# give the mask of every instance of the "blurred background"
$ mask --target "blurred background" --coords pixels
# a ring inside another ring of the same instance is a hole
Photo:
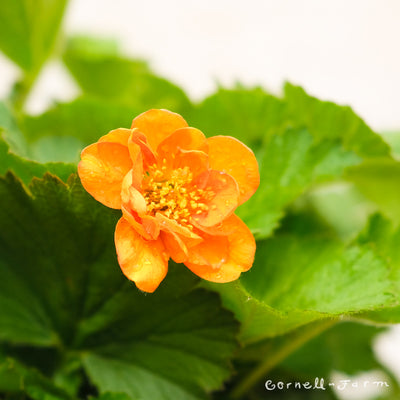
[[[259,84],[278,94],[285,79],[302,86],[312,95],[351,106],[376,131],[391,131],[400,127],[400,2],[396,0],[345,0],[327,1],[311,0],[295,1],[249,0],[245,2],[224,0],[180,0],[136,2],[129,0],[71,0],[68,6],[64,28],[67,34],[76,33],[92,34],[118,39],[124,53],[147,60],[155,72],[177,83],[196,101],[213,92],[217,84],[230,85],[237,81],[250,85]],[[51,100],[68,100],[74,97],[78,89],[59,63],[48,64],[42,74],[28,103],[28,110],[37,113],[43,111]],[[8,92],[19,70],[2,56],[0,60],[0,97]]]
[[[124,54],[148,61],[153,71],[182,87],[195,102],[215,91],[217,85],[230,86],[238,82],[248,85],[260,85],[278,95],[285,80],[302,86],[311,94],[323,99],[350,105],[376,132],[389,133],[400,129],[400,0],[341,0],[331,1],[309,0],[249,0],[245,2],[228,0],[180,0],[135,2],[130,0],[71,0],[68,6],[64,29],[65,35],[86,34],[117,39]],[[39,114],[56,101],[67,101],[76,97],[80,90],[60,61],[51,61],[44,68],[28,100],[27,109],[31,114]],[[400,326],[378,338],[374,346],[381,360],[400,378]],[[19,74],[18,68],[0,54],[0,97],[6,97]],[[365,399],[365,393],[358,389],[347,397]]]

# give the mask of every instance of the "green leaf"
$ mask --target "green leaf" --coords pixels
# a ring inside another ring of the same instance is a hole
[[[316,143],[313,138],[307,130],[287,130],[282,134],[274,134],[267,139],[263,149],[264,156],[261,161],[260,166],[261,184],[255,195],[238,210],[239,214],[258,237],[266,237],[277,227],[279,220],[283,217],[285,208],[313,184],[339,178],[345,168],[359,163],[360,159],[354,153],[344,150],[338,141],[327,141]]]
[[[48,56],[54,45],[67,2],[67,0],[14,0],[0,2],[0,49],[11,59],[22,68],[27,71],[33,72],[38,69],[43,62]]]
[[[39,164],[39,163],[20,157],[10,151],[8,144],[0,137],[0,175],[4,174],[8,171],[12,171],[19,176],[20,179],[27,185],[33,177],[42,177],[47,171],[55,174],[65,181],[67,180],[70,175],[76,171],[76,166],[72,164],[56,163]]]
[[[361,157],[367,157],[390,156],[390,148],[379,135],[372,131],[361,118],[357,116],[351,108],[347,106],[340,106],[334,103],[326,101],[322,101],[309,95],[300,87],[287,83],[284,89],[285,95],[284,99],[288,108],[288,114],[297,127],[305,126],[313,136],[321,140],[332,140],[339,139],[345,149],[353,151]]]
[[[335,185],[323,186],[307,193],[307,203],[310,208],[331,227],[338,236],[345,241],[352,240],[366,226],[369,217],[377,208],[368,200],[350,183],[342,182]],[[309,225],[305,222],[305,226]]]
[[[108,392],[106,392],[98,397],[97,396],[97,400],[130,400],[133,399],[124,393]]]
[[[277,128],[286,123],[285,113],[286,113],[284,102],[276,97],[268,94],[261,88],[257,87],[248,89],[239,85],[233,89],[219,88],[217,92],[206,99],[192,110],[189,114],[188,120],[189,124],[203,131],[206,136],[225,135],[234,136],[252,148],[256,149],[261,146],[264,137],[274,133]]]
[[[359,164],[363,158],[382,157],[389,159],[390,149],[380,136],[375,133],[348,107],[342,107],[330,102],[321,101],[306,94],[303,89],[287,84],[284,98],[280,99],[266,93],[260,88],[247,89],[240,86],[232,90],[222,89],[199,104],[189,115],[190,124],[202,129],[209,135],[221,134],[232,135],[245,142],[255,150],[260,166],[261,184],[255,195],[237,211],[259,238],[267,237],[272,233],[285,213],[285,209],[299,196],[316,184],[340,179],[347,168]],[[353,227],[346,227],[350,233]]]
[[[185,93],[179,87],[164,79],[153,74],[143,62],[126,58],[117,54],[113,47],[110,52],[110,46],[103,46],[102,42],[98,43],[98,39],[84,38],[77,37],[70,40],[64,55],[64,62],[85,93],[106,99],[115,103],[130,106],[143,112],[150,108],[166,108],[184,114],[190,109],[191,105]],[[88,43],[95,43],[95,52],[89,48]]]
[[[212,284],[212,288],[221,294],[225,306],[233,311],[241,323],[241,340],[246,343],[255,342],[267,337],[272,337],[283,334],[309,322],[352,314],[395,304],[395,288],[389,275],[390,271],[389,266],[367,246],[362,246],[355,244],[348,246],[333,240],[311,237],[283,235],[258,243],[256,258],[252,269],[241,277],[240,281],[223,285]]]
[[[141,111],[132,107],[117,105],[103,100],[87,97],[81,97],[71,102],[58,104],[39,116],[23,116],[22,127],[30,143],[30,157],[40,162],[59,161],[78,163],[80,151],[86,146],[94,142],[111,130],[122,127],[129,128],[134,117]]]
[[[115,226],[121,212],[105,208],[87,194],[76,177],[71,177],[67,185],[54,176],[47,175],[42,179],[34,179],[27,190],[13,175],[9,174],[0,180],[0,223],[3,228],[0,232],[0,282],[1,304],[0,324],[8,329],[0,330],[2,340],[12,344],[57,347],[65,359],[72,358],[78,360],[100,392],[123,392],[131,398],[184,399],[205,399],[207,392],[219,388],[231,373],[229,361],[236,347],[237,323],[230,312],[223,310],[217,294],[194,288],[198,281],[197,277],[181,265],[171,265],[169,274],[154,294],[149,295],[141,292],[123,276],[117,263],[113,238]]]
[[[346,179],[355,184],[358,190],[366,197],[374,202],[382,212],[393,219],[398,223],[400,222],[400,193],[399,189],[400,181],[400,162],[387,159],[376,159],[366,161],[360,165],[350,169],[346,173]]]
[[[272,135],[281,133],[290,128],[297,130],[304,129],[308,130],[317,142],[326,140],[340,143],[345,150],[352,151],[362,157],[389,156],[390,152],[389,146],[383,141],[382,137],[371,130],[360,117],[353,112],[350,107],[343,107],[331,102],[323,101],[310,96],[301,88],[287,83],[284,89],[284,98],[278,98],[266,93],[261,87],[246,88],[239,84],[233,89],[226,89],[222,88],[195,107],[188,118],[189,122],[211,136],[219,134],[235,136],[257,151],[264,139]]]
[[[65,400],[72,399],[66,392],[54,385],[54,384],[51,380],[46,378],[35,369],[25,367],[15,360],[8,358],[3,358],[0,354],[0,396],[2,392],[4,393],[11,394],[22,393],[27,395],[34,400]]]
[[[71,164],[57,163],[40,164],[24,157],[30,156],[31,150],[28,145],[26,139],[20,130],[16,120],[9,107],[4,103],[0,101],[0,175],[4,175],[8,171],[12,171],[18,175],[25,184],[29,183],[33,177],[41,177],[48,171],[54,173],[59,176],[62,180],[66,181],[71,173],[76,172],[76,166]],[[62,153],[60,147],[56,146],[58,153]]]
[[[380,323],[390,323],[392,324],[400,322],[400,305],[399,307],[400,298],[399,294],[400,288],[400,227],[395,228],[391,221],[379,214],[374,214],[370,219],[368,226],[360,235],[358,239],[359,242],[370,246],[383,258],[385,258],[391,267],[390,277],[395,286],[397,295],[397,303],[389,307],[384,307],[377,310],[359,314],[357,318]]]
[[[9,146],[11,151],[21,156],[27,156],[27,145],[26,140],[19,128],[15,117],[12,112],[11,107],[5,102],[0,102],[0,131],[2,134],[2,136]]]
[[[398,160],[400,157],[400,131],[395,132],[393,131],[388,131],[386,132],[382,132],[381,135],[384,139],[390,146],[392,151],[392,155]]]

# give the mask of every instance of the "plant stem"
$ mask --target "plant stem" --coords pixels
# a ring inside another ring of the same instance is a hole
[[[315,337],[338,322],[338,319],[325,319],[327,320],[320,321],[310,324],[291,333],[282,338],[283,339],[274,346],[269,353],[265,355],[265,360],[259,364],[242,380],[234,387],[231,393],[231,399],[240,399],[260,380],[266,376],[270,371],[292,353],[308,341]]]
[[[34,85],[36,79],[41,69],[42,68],[38,68],[35,72],[29,72],[25,73],[19,81],[17,81],[13,87],[10,98],[11,103],[16,113],[20,113],[23,109],[24,105],[33,85]]]

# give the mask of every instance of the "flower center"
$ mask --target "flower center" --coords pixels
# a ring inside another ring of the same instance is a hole
[[[193,175],[188,166],[168,171],[165,158],[161,167],[154,164],[150,166],[144,177],[143,187],[147,208],[147,212],[153,215],[160,213],[193,230],[193,226],[189,222],[192,215],[198,215],[208,210],[208,206],[204,203],[214,195],[210,188],[200,189],[196,185],[192,185]]]

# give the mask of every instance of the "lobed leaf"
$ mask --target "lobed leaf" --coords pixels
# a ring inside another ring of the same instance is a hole
[[[263,157],[260,163],[261,184],[258,190],[252,198],[239,208],[239,214],[259,238],[268,236],[277,227],[279,220],[283,217],[285,208],[313,184],[339,178],[347,167],[358,164],[361,159],[352,152],[343,150],[342,146],[337,142],[327,141],[316,143],[310,133],[306,130],[287,130],[281,134],[270,135],[263,147]]]
[[[346,246],[342,243],[328,239],[287,235],[282,235],[259,243],[253,268],[237,282],[211,287],[222,295],[224,305],[233,311],[241,323],[241,340],[246,343],[256,342],[265,338],[284,334],[298,327],[314,321],[354,314],[396,304],[395,287],[390,275],[390,269],[385,260],[378,256],[369,247],[356,244]]]
[[[34,179],[27,190],[14,175],[10,173],[0,180],[0,225],[0,252],[2,256],[0,267],[0,327],[0,340],[11,346],[45,346],[62,350],[64,359],[72,358],[84,369],[101,392],[122,392],[131,398],[190,399],[205,399],[207,392],[219,388],[231,373],[230,360],[236,347],[237,323],[230,312],[223,309],[216,294],[195,287],[199,279],[182,266],[171,265],[169,275],[155,294],[150,296],[137,290],[122,274],[116,260],[113,236],[119,212],[100,205],[85,192],[76,176],[72,176],[67,184],[48,174],[42,179]],[[61,381],[67,379],[58,371]]]

